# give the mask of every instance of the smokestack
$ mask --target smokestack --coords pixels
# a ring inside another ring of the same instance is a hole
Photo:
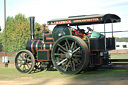
[[[35,17],[30,17],[30,24],[31,36],[31,40],[33,40],[35,36],[34,31],[34,27]]]

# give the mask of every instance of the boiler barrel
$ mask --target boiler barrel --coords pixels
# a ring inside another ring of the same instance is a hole
[[[29,41],[28,41],[26,45],[26,49],[30,51],[34,54],[36,55],[38,50],[52,50],[52,48],[53,44],[51,43],[43,43],[43,41],[41,40],[31,40]]]

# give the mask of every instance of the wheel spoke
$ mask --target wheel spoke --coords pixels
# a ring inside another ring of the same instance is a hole
[[[23,56],[26,54],[22,53],[21,56],[22,59],[26,58]]]
[[[79,66],[80,65],[79,61],[76,59],[72,58],[75,64],[76,62]]]
[[[81,63],[80,59],[77,58],[78,62]]]
[[[73,65],[73,70],[75,71],[76,70],[74,61],[72,61]]]
[[[23,56],[19,55],[19,57],[23,59]]]
[[[66,66],[65,70],[66,72],[69,66],[70,62],[70,60]]]
[[[25,71],[24,68],[25,70],[25,65],[23,65],[23,71]]]
[[[58,48],[58,51],[60,51],[64,53],[67,53],[60,48]]]
[[[26,55],[28,54],[24,54],[23,57],[26,58]]]
[[[53,54],[56,56],[65,56],[67,54],[63,54],[61,53],[62,54],[57,53]]]
[[[75,40],[74,47],[71,49],[74,50],[77,46],[76,47],[76,42]]]
[[[31,59],[31,56],[29,56],[25,59]]]
[[[64,64],[64,67],[65,69],[68,62],[68,59]]]
[[[31,57],[28,55],[27,54],[25,58],[28,59]]]
[[[24,65],[25,70],[26,70],[26,66]]]
[[[68,51],[66,49],[59,44],[57,45],[63,49],[63,50]]]
[[[72,42],[71,46],[71,50],[72,48],[73,50],[74,42]]]
[[[70,50],[70,45],[67,39],[66,38],[67,45],[68,43],[68,47]]]
[[[28,63],[28,65],[32,67],[32,64]]]
[[[67,58],[64,59],[60,62],[57,63],[58,66],[67,60]]]
[[[73,72],[73,65],[71,60],[70,59],[70,64]]]
[[[72,52],[73,53],[74,53],[80,49],[80,47],[79,47]]]
[[[32,60],[28,59],[27,62],[28,63],[32,62]]]
[[[16,63],[18,64],[22,64],[22,61],[18,62]]]
[[[28,69],[30,69],[28,63],[27,65]]]
[[[68,47],[66,42],[65,41],[66,50],[68,50]]]
[[[23,61],[19,59],[17,59],[20,61]]]
[[[20,69],[23,64],[20,64],[19,68],[20,66]]]
[[[72,55],[75,57],[82,57],[82,55]]]

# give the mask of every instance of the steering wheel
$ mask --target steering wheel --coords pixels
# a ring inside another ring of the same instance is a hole
[[[93,31],[94,30],[89,27],[87,27],[88,31],[87,34],[89,34],[89,31]]]

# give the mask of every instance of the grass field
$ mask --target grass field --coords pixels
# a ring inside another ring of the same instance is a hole
[[[92,71],[88,72],[75,75],[63,75],[61,74],[57,71],[43,71],[35,73],[27,74],[23,74],[19,72],[14,68],[0,68],[0,80],[11,80],[23,77],[31,77],[33,79],[48,78],[59,78],[57,79],[61,78],[64,79],[62,78],[67,79],[79,79],[83,80],[87,78],[88,79],[95,79],[102,78],[100,79],[105,78],[127,78],[128,80],[128,70],[102,70]]]
[[[128,54],[121,54],[119,55],[112,55],[110,56],[112,60],[113,59],[128,59]]]
[[[127,85],[128,83],[127,78],[128,80],[128,70],[112,70],[100,69],[96,71],[90,71],[88,72],[75,75],[63,75],[61,74],[57,71],[45,71],[37,72],[29,74],[23,74],[17,71],[15,67],[14,68],[14,64],[10,64],[9,66],[8,68],[0,67],[0,85],[31,85]],[[111,58],[122,58],[126,59],[128,56],[128,55],[112,55]],[[10,57],[10,60],[11,58],[14,62],[14,57]],[[13,65],[13,67],[10,66],[11,65]]]
[[[88,72],[75,75],[63,75],[61,74],[57,71],[45,71],[34,73],[28,74],[24,74],[20,73],[14,68],[0,68],[0,85],[127,85],[128,81],[127,82],[128,76],[128,70],[100,70]]]

